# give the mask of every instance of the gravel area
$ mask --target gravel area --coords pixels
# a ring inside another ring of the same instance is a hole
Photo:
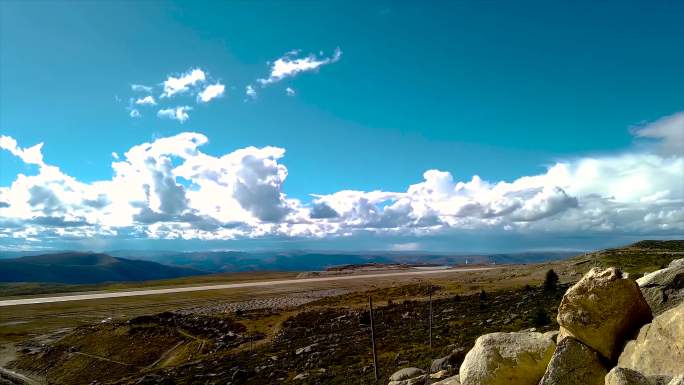
[[[182,309],[177,312],[187,314],[200,314],[207,315],[221,313],[262,309],[267,309],[276,310],[295,307],[327,297],[345,294],[351,291],[347,289],[327,289],[320,290],[297,292],[291,293],[287,295],[253,299],[244,301],[228,302],[224,302]]]

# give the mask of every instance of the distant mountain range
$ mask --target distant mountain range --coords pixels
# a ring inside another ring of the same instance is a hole
[[[207,273],[193,268],[169,266],[154,262],[128,259],[115,257],[105,254],[73,252],[46,254],[0,260],[0,282],[41,282],[75,284],[80,284],[121,281],[139,281],[174,278]]]
[[[200,270],[214,272],[275,271],[320,271],[333,266],[370,263],[394,263],[436,265],[451,265],[505,263],[537,263],[552,260],[562,259],[578,254],[578,252],[534,252],[520,253],[467,255],[413,252],[387,252],[389,251],[352,253],[346,252],[315,252],[309,251],[275,252],[210,251],[206,252],[172,252],[119,250],[107,252],[115,256],[152,261],[177,266],[189,267]]]
[[[505,254],[459,255],[433,253],[405,252],[370,252],[358,253],[301,251],[291,252],[257,252],[223,251],[193,252],[117,250],[104,253],[82,252],[63,252],[33,255],[29,252],[0,252],[0,282],[43,282],[77,284],[108,282],[153,280],[212,273],[262,271],[319,271],[335,266],[373,263],[390,264],[453,265],[503,263],[536,263],[567,258],[578,252],[536,252]]]

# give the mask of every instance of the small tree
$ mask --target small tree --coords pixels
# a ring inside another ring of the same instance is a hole
[[[548,325],[551,321],[549,316],[543,308],[539,307],[537,307],[533,312],[531,316],[531,321],[534,326],[539,327],[543,326]]]
[[[543,285],[544,290],[547,291],[552,291],[556,290],[558,285],[559,279],[558,275],[555,273],[553,269],[551,269],[547,271]]]

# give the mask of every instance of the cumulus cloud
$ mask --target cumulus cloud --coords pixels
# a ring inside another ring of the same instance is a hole
[[[467,180],[455,180],[450,171],[426,170],[422,179],[400,191],[366,191],[346,190],[315,196],[310,204],[288,197],[282,189],[289,172],[282,161],[286,150],[276,147],[249,147],[213,156],[200,150],[209,138],[199,133],[187,132],[133,146],[123,154],[114,156],[112,179],[85,183],[65,174],[58,167],[44,163],[41,143],[24,149],[10,136],[0,136],[0,147],[29,164],[39,165],[36,175],[19,174],[9,187],[0,187],[0,238],[41,240],[52,237],[84,238],[99,235],[162,239],[198,239],[205,240],[266,237],[343,237],[365,234],[411,237],[412,241],[396,248],[408,250],[416,237],[450,235],[469,231],[523,234],[642,234],[646,236],[683,234],[684,228],[684,155],[645,151],[637,147],[622,153],[563,160],[551,165],[545,172],[508,181],[486,181],[476,175]],[[641,128],[641,134],[659,131],[661,120]]]
[[[189,106],[178,106],[173,108],[160,109],[157,113],[158,118],[166,118],[178,121],[182,123],[189,119],[189,114],[187,113],[193,109]]]
[[[287,96],[295,96],[296,94],[295,90],[289,87],[287,87],[285,91]]]
[[[136,108],[131,108],[129,111],[129,116],[132,118],[139,118],[142,116],[138,109],[134,109]]]
[[[266,78],[257,79],[257,82],[263,86],[281,81],[285,78],[294,76],[302,72],[312,71],[316,70],[322,66],[339,61],[343,53],[338,46],[331,57],[324,57],[320,55],[309,54],[308,56],[298,57],[301,52],[297,50],[288,52],[282,57],[277,59],[272,63],[269,76]]]
[[[187,92],[191,87],[204,82],[206,78],[205,72],[199,68],[195,68],[183,73],[176,77],[170,75],[163,83],[163,92],[161,97],[170,97],[180,93]]]
[[[215,98],[220,97],[224,94],[225,88],[224,84],[217,83],[215,84],[209,85],[202,91],[198,95],[198,100],[205,103],[210,101]]]
[[[153,96],[149,95],[142,98],[138,98],[135,102],[136,105],[156,105],[156,102]]]

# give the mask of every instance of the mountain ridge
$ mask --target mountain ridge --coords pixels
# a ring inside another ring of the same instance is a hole
[[[206,272],[196,269],[184,267],[169,266],[155,262],[114,257],[104,253],[72,252],[61,252],[63,253],[43,254],[0,260],[0,282],[36,282],[76,284],[111,282],[140,281],[181,277],[195,275],[206,274]]]

